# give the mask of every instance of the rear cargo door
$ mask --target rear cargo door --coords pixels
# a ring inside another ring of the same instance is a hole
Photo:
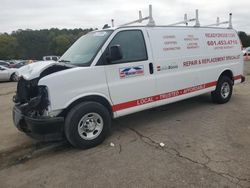
[[[153,106],[154,104],[153,96],[155,93],[155,79],[152,61],[152,55],[150,49],[149,40],[147,34],[144,29],[134,29],[130,30],[120,30],[116,32],[108,47],[116,45],[120,45],[122,51],[123,57],[122,59],[114,62],[112,62],[105,66],[105,71],[111,99],[114,105],[112,111],[117,112],[118,116],[127,114],[145,109]]]

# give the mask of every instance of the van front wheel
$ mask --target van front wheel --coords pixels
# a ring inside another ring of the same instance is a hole
[[[213,102],[220,104],[222,104],[227,103],[230,99],[232,95],[233,87],[233,82],[230,78],[226,76],[222,76],[218,81],[217,83],[216,90],[211,93],[212,98]]]
[[[66,137],[70,143],[74,146],[78,148],[84,149],[88,148],[93,147],[103,142],[107,135],[110,131],[111,123],[111,119],[109,111],[101,104],[94,102],[83,102],[71,109],[66,118],[65,123],[65,133]]]

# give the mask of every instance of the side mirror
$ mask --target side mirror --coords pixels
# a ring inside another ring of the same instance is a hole
[[[111,62],[114,61],[121,60],[123,56],[122,53],[120,46],[121,45],[113,45],[115,46],[111,46],[109,49],[109,58],[108,58]]]

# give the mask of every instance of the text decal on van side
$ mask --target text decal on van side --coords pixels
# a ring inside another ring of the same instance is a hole
[[[191,60],[183,62],[183,67],[188,67],[196,65],[203,65],[217,63],[225,61],[236,60],[240,59],[240,55],[236,55],[238,56],[224,56],[211,58],[201,59]]]
[[[129,108],[147,104],[171,98],[176,97],[198,91],[208,88],[212,87],[216,87],[217,81],[212,81],[214,82],[210,82],[194,86],[186,88],[168,92],[156,95],[143,98],[125,102],[113,105],[112,108],[113,112],[119,111],[122,110]],[[234,80],[237,80],[241,79],[242,75],[238,75],[233,77]]]

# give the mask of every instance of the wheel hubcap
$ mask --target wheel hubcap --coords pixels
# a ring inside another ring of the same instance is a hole
[[[224,99],[228,97],[230,93],[230,87],[229,83],[225,82],[222,84],[221,91],[221,95]]]
[[[81,137],[86,140],[90,140],[94,139],[99,136],[103,128],[103,120],[101,116],[99,114],[95,113],[87,113],[89,114],[85,114],[81,119],[78,124],[78,132]]]

